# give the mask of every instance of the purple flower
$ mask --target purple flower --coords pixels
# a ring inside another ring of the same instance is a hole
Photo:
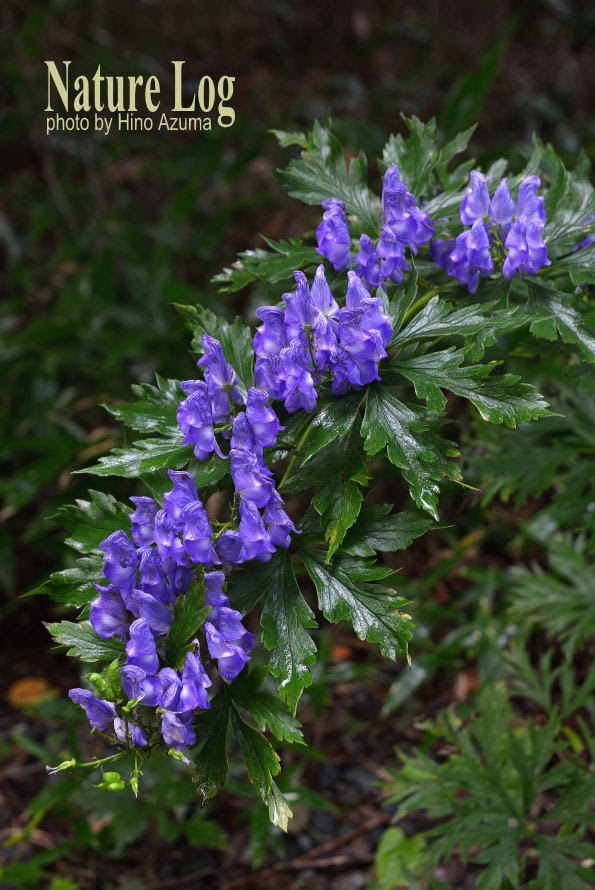
[[[257,309],[256,316],[264,323],[257,328],[253,341],[253,349],[257,356],[262,353],[277,354],[287,345],[287,338],[284,317],[284,310],[279,307],[269,306],[264,306]]]
[[[188,385],[192,384],[192,390],[185,400],[181,401],[177,413],[177,423],[184,435],[184,443],[194,445],[194,455],[199,460],[205,460],[211,452],[215,451],[222,457],[214,432],[210,398],[208,394],[206,382],[187,381],[181,385],[187,391]]]
[[[278,374],[284,385],[283,391],[284,405],[288,413],[293,413],[300,409],[307,411],[312,411],[316,408],[317,394],[311,372],[311,363],[307,352],[298,340],[294,340],[282,351]]]
[[[204,577],[205,597],[205,603],[214,607],[216,607],[227,604],[228,600],[223,590],[223,586],[225,581],[225,576],[223,572],[219,571],[213,571],[215,572],[205,573]]]
[[[164,507],[170,527],[177,532],[182,531],[184,524],[182,516],[184,508],[190,503],[198,500],[198,495],[194,479],[190,473],[185,471],[180,471],[168,470],[168,474],[173,484],[173,488],[168,492],[164,494]]]
[[[116,713],[114,703],[99,699],[92,693],[88,690],[81,688],[74,688],[69,691],[68,695],[73,702],[83,707],[86,713],[87,718],[92,727],[100,731],[104,731],[111,725]]]
[[[392,165],[385,173],[383,181],[382,201],[383,207],[383,219],[384,223],[398,240],[411,245],[420,245],[429,241],[436,229],[426,213],[419,208],[415,198],[407,189],[400,177],[400,172],[397,165]]]
[[[231,449],[230,453],[231,473],[235,487],[241,498],[251,501],[258,507],[263,507],[269,499],[274,487],[274,481],[270,470],[260,463],[256,455],[249,451],[242,449]]]
[[[443,268],[448,272],[449,258],[451,253],[455,246],[455,239],[433,239],[429,246],[429,256],[432,261]]]
[[[236,404],[242,404],[242,397],[236,387],[237,377],[233,368],[226,362],[221,343],[210,335],[203,335],[200,342],[205,354],[197,363],[204,367],[204,375],[211,404],[212,419],[215,424],[223,423],[230,417],[230,396]]]
[[[148,745],[148,738],[145,732],[134,723],[124,721],[121,717],[115,717],[113,725],[117,739],[123,744],[127,744],[134,747],[143,747]]]
[[[182,541],[178,535],[177,531],[172,525],[168,517],[166,509],[161,509],[157,514],[155,524],[155,535],[158,551],[163,564],[166,568],[168,574],[172,572],[175,565],[185,566],[189,563],[184,551]]]
[[[447,271],[462,284],[467,284],[469,290],[472,294],[477,290],[480,272],[488,273],[494,268],[490,252],[490,243],[485,223],[478,219],[473,224],[471,228],[464,231],[457,237],[454,249],[450,252]]]
[[[134,590],[134,597],[138,605],[138,612],[141,618],[145,620],[153,633],[158,635],[167,633],[172,622],[174,613],[155,597],[149,593],[139,590]]]
[[[514,212],[514,204],[505,178],[499,184],[490,202],[489,216],[490,220],[495,226],[506,229],[510,226]]]
[[[213,684],[203,666],[198,653],[188,652],[182,673],[181,686],[177,710],[183,712],[193,711],[197,708],[208,709],[210,705],[207,689]]]
[[[263,520],[256,506],[248,500],[242,500],[239,507],[240,517],[239,535],[242,541],[242,560],[247,561],[253,559],[258,559],[262,561],[268,561],[275,549],[266,530]]]
[[[347,354],[347,361],[336,362],[333,368],[335,379],[339,382],[340,374],[342,370],[350,383],[357,387],[363,386],[379,378],[378,369],[378,361],[387,355],[383,345],[379,330],[368,328],[365,322],[365,309],[361,307],[350,309],[346,307],[341,311],[339,340],[341,347]]]
[[[141,668],[135,665],[127,664],[120,668],[123,689],[129,701],[139,699],[141,704],[149,706],[155,707],[160,705],[164,687],[164,683],[160,675],[151,675]]]
[[[212,529],[206,512],[201,501],[197,500],[186,505],[183,510],[182,517],[184,522],[183,533],[183,541],[185,550],[193,563],[202,563],[219,562],[212,544]]]
[[[326,280],[324,265],[320,264],[317,268],[314,277],[310,293],[311,298],[315,308],[321,314],[326,317],[333,317],[338,311],[339,307],[334,297]]]
[[[317,238],[318,250],[334,267],[337,272],[349,264],[350,252],[350,237],[344,203],[340,199],[330,198],[321,203],[324,210],[322,221],[319,225],[316,232]]]
[[[535,175],[529,175],[520,183],[516,205],[516,219],[521,220],[532,221],[541,224],[542,228],[546,221],[546,217],[544,205],[544,198],[536,195],[536,191],[540,186],[541,182],[539,177]]]
[[[490,200],[486,180],[484,176],[481,172],[475,170],[470,172],[470,184],[467,189],[460,207],[460,218],[463,225],[471,225],[478,220],[484,220],[488,215],[490,207]]]
[[[377,253],[381,260],[380,272],[382,280],[389,278],[398,283],[403,281],[404,275],[410,268],[406,261],[405,254],[405,244],[396,237],[391,228],[385,225],[381,231],[377,247]]]
[[[270,406],[268,392],[252,387],[249,391],[246,403],[246,416],[258,445],[262,447],[271,447],[275,445],[278,431],[282,428],[276,414]]]
[[[101,542],[100,547],[104,554],[104,574],[111,584],[119,588],[130,588],[134,584],[138,562],[137,550],[124,531],[120,530],[114,532]]]
[[[143,549],[141,555],[139,571],[140,575],[139,589],[151,594],[163,603],[171,602],[172,598],[172,589],[168,583],[163,565],[158,549],[153,547]]]
[[[169,747],[182,750],[192,745],[196,742],[196,735],[194,730],[191,725],[192,712],[182,715],[178,715],[168,711],[163,714],[162,719],[161,731],[165,744]]]
[[[222,634],[212,623],[207,621],[204,625],[205,634],[210,655],[218,661],[218,669],[224,681],[229,683],[240,673],[244,666],[250,659],[250,655],[253,647],[254,639],[253,635],[246,631],[236,640],[226,640]]]
[[[348,285],[346,297],[346,309],[357,309],[363,312],[363,324],[366,329],[378,332],[381,341],[384,346],[388,345],[392,336],[392,327],[389,316],[385,313],[382,299],[371,297],[360,279],[354,272],[348,272]]]
[[[288,548],[290,545],[292,532],[300,534],[296,529],[292,521],[285,511],[283,505],[283,501],[278,492],[274,491],[269,501],[264,509],[263,518],[267,525],[267,530],[272,544],[276,547]]]
[[[312,349],[316,370],[322,373],[328,370],[338,349],[338,343],[336,331],[337,327],[335,319],[330,319],[321,315],[314,326],[312,333]]]
[[[550,264],[547,254],[547,247],[542,237],[543,225],[538,221],[522,218],[514,221],[505,241],[505,246],[508,252],[502,270],[502,274],[505,279],[511,279],[518,270],[520,278],[525,274],[537,274],[539,269]]]
[[[174,597],[186,592],[194,577],[191,569],[187,567],[177,565],[173,571],[169,576],[169,580]]]
[[[118,636],[123,639],[129,623],[127,611],[119,590],[111,585],[106,587],[95,585],[99,597],[91,602],[90,622],[94,630],[100,637],[107,638]]]
[[[127,659],[127,663],[142,668],[148,675],[152,675],[156,674],[159,668],[159,661],[154,638],[149,625],[145,618],[137,618],[130,626],[129,633],[130,639],[126,646]]]
[[[293,273],[297,286],[294,292],[283,294],[286,307],[284,317],[288,341],[298,340],[303,346],[307,346],[306,329],[310,329],[316,320],[318,312],[312,299],[306,277],[303,272],[297,271]]]
[[[145,496],[133,497],[129,498],[135,505],[135,510],[128,516],[131,520],[132,524],[131,534],[134,541],[138,547],[144,547],[154,543],[154,526],[155,516],[159,508],[158,505],[153,498]]]
[[[282,400],[285,388],[285,382],[281,378],[279,374],[279,370],[281,366],[281,355],[284,350],[282,350],[280,355],[267,354],[263,353],[257,355],[254,368],[255,380],[258,387],[268,392],[271,397],[276,400]]]
[[[262,464],[262,456],[263,450],[261,445],[257,441],[255,434],[248,420],[246,411],[241,411],[234,418],[230,443],[232,449],[243,449],[253,452]]]
[[[217,553],[220,558],[222,563],[229,565],[239,565],[242,561],[241,555],[242,553],[242,540],[237,530],[226,530],[221,536],[216,544],[216,549]]]
[[[360,249],[355,258],[356,271],[363,276],[370,286],[374,287],[378,287],[381,283],[384,277],[381,272],[381,258],[372,240],[368,235],[364,233],[360,237]]]

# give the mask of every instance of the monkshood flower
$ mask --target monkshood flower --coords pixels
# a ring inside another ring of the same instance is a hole
[[[383,226],[378,243],[376,251],[381,262],[380,269],[381,282],[388,278],[397,283],[402,282],[405,274],[410,268],[406,260],[405,253],[406,244],[400,240],[389,226]],[[372,283],[368,278],[367,280],[371,285]]]
[[[147,675],[155,675],[159,669],[159,659],[157,653],[155,641],[149,624],[145,618],[138,618],[130,625],[129,634],[130,638],[126,646],[127,664],[133,665],[141,668],[145,671]]]
[[[129,516],[132,523],[131,533],[133,540],[138,547],[146,547],[154,543],[154,533],[155,517],[159,507],[153,498],[145,496],[133,497],[129,498],[135,504],[135,510]]]
[[[161,731],[164,741],[167,746],[178,750],[182,750],[196,743],[196,734],[191,724],[192,720],[192,711],[185,714],[177,714],[166,710],[162,717]]]
[[[183,530],[183,541],[185,552],[193,563],[200,564],[219,562],[212,541],[212,530],[205,508],[200,500],[195,500],[185,506],[182,515],[184,523]]]
[[[160,706],[164,690],[163,670],[158,675],[149,674],[137,665],[127,664],[121,667],[120,672],[123,689],[129,700],[138,699],[140,704],[155,707]]]
[[[283,429],[275,413],[269,403],[269,396],[266,391],[255,388],[251,388],[248,393],[246,404],[245,414],[257,444],[261,447],[270,447],[275,445],[278,432]]]
[[[214,432],[211,405],[211,401],[206,383],[201,381],[184,381],[181,386],[188,395],[180,404],[177,413],[177,423],[184,435],[184,444],[193,444],[195,457],[199,460],[205,460],[213,450],[222,457]]]
[[[90,622],[97,635],[103,638],[110,638],[116,636],[124,639],[129,623],[129,616],[124,602],[118,589],[112,585],[108,586],[94,585],[100,596],[91,602]]]
[[[104,554],[104,573],[109,582],[119,588],[130,588],[134,582],[138,565],[138,554],[136,548],[122,529],[114,532],[105,539],[99,545]]]
[[[242,499],[239,506],[240,519],[239,534],[242,544],[241,558],[242,562],[257,559],[264,562],[269,561],[276,548],[272,544],[261,514],[255,505],[249,500]]]
[[[296,528],[292,521],[284,509],[284,503],[282,498],[275,489],[272,494],[263,511],[263,518],[266,524],[267,530],[271,543],[276,547],[281,547],[286,549],[290,546],[291,538],[291,533],[302,534]]]
[[[295,339],[282,351],[278,368],[279,379],[283,382],[283,391],[284,406],[289,413],[294,413],[299,410],[311,411],[315,410],[317,401],[317,393],[314,383],[312,362],[307,350],[299,340]]]
[[[355,257],[355,265],[356,269],[368,283],[372,287],[379,287],[385,277],[381,270],[381,257],[370,236],[364,233],[360,237],[360,248]]]
[[[150,628],[152,633],[157,635],[166,634],[168,631],[173,619],[173,611],[149,593],[136,589],[133,595],[137,604],[139,617],[144,619]]]
[[[198,364],[204,368],[204,376],[207,387],[207,391],[211,401],[211,411],[213,422],[219,424],[226,422],[230,416],[230,398],[236,404],[241,405],[243,401],[241,394],[237,388],[237,376],[234,370],[226,361],[221,344],[218,340],[208,335],[203,335],[200,340],[204,353]]]
[[[137,747],[143,747],[148,745],[149,740],[145,732],[139,727],[133,723],[125,721],[123,718],[115,717],[113,725],[114,731],[117,738],[122,744],[126,744]]]
[[[349,263],[350,255],[350,238],[344,202],[333,197],[324,201],[321,206],[324,210],[322,221],[319,225],[316,233],[318,245],[317,249],[333,266],[336,271],[340,271]]]
[[[435,226],[425,211],[418,207],[415,196],[409,192],[405,184],[402,180],[398,165],[393,165],[386,170],[383,180],[382,200],[384,225],[396,239],[404,244],[408,244],[415,254],[417,246],[427,243],[435,232]]]
[[[97,698],[93,693],[88,690],[81,688],[74,688],[69,691],[68,695],[73,702],[83,707],[90,725],[100,731],[105,731],[113,722],[116,715],[114,703]]]
[[[477,290],[480,276],[490,274],[496,265],[502,264],[502,276],[508,280],[515,275],[536,274],[542,267],[550,264],[543,235],[546,218],[543,197],[536,195],[541,181],[536,175],[527,176],[520,184],[516,204],[512,198],[506,179],[501,181],[490,200],[486,177],[478,171],[471,171],[469,184],[460,207],[460,217],[463,224],[471,227],[461,233],[455,240],[435,240],[430,247],[430,257],[473,293]]]
[[[250,657],[254,642],[254,636],[243,627],[241,614],[235,610],[230,608],[228,599],[223,590],[224,575],[220,572],[206,573],[204,577],[206,595],[205,600],[212,608],[204,627],[210,656],[217,660],[220,674],[226,682],[230,682],[239,674]]]
[[[232,448],[230,452],[231,475],[237,492],[241,498],[250,501],[257,507],[264,507],[268,501],[274,489],[274,480],[270,470],[258,460],[258,456],[249,450]]]

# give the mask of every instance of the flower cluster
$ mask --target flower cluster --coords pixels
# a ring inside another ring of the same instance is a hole
[[[471,171],[470,183],[460,207],[460,220],[467,228],[453,240],[434,240],[430,245],[430,257],[472,293],[477,290],[480,276],[492,273],[496,263],[500,265],[504,279],[511,279],[518,272],[520,278],[525,274],[537,274],[540,268],[550,264],[543,235],[546,218],[543,198],[535,194],[540,185],[540,178],[534,175],[527,176],[520,184],[516,204],[512,199],[506,179],[501,181],[490,200],[486,178],[478,171]]]
[[[193,640],[181,671],[164,664],[167,639],[177,600],[188,591],[196,566],[203,566],[206,603],[211,609],[203,627],[208,651],[225,682],[232,682],[250,658],[254,639],[243,625],[240,613],[230,607],[224,588],[225,575],[216,566],[227,568],[253,559],[268,560],[278,547],[288,547],[295,528],[286,511],[264,458],[264,448],[275,445],[280,424],[265,391],[252,387],[245,398],[240,391],[235,371],[227,364],[220,342],[206,335],[202,339],[204,354],[199,363],[204,369],[204,381],[184,381],[185,399],[178,405],[178,424],[200,461],[214,451],[223,458],[222,443],[229,439],[229,462],[238,502],[239,528],[233,528],[235,517],[215,534],[190,472],[169,470],[172,487],[164,496],[162,508],[150,497],[132,498],[136,509],[130,514],[132,541],[123,529],[113,533],[101,543],[107,586],[97,585],[98,596],[91,604],[90,621],[97,635],[106,638],[117,636],[126,641],[126,662],[121,669],[122,689],[129,700],[158,710],[161,716],[161,734],[167,747],[182,749],[196,742],[192,723],[196,708],[209,708],[208,689],[212,682],[202,664],[198,639]],[[86,689],[72,689],[69,696],[86,710],[90,724],[103,732],[111,724],[119,741],[143,747],[150,741],[144,728],[117,715],[115,703],[98,698]]]
[[[385,348],[392,337],[392,328],[381,299],[371,297],[361,278],[353,271],[349,271],[345,306],[340,308],[329,288],[322,263],[316,270],[311,289],[303,272],[294,272],[297,286],[294,292],[284,294],[284,307],[266,306],[257,310],[257,316],[262,323],[257,329],[252,343],[256,355],[255,376],[258,386],[276,400],[282,400],[287,411],[291,413],[301,409],[312,411],[317,406],[318,388],[326,374],[331,374],[331,389],[334,394],[343,394],[351,388],[357,389],[379,378],[378,362],[387,355]]]
[[[387,279],[400,283],[409,268],[406,259],[406,247],[416,254],[419,245],[429,242],[436,228],[425,212],[417,206],[417,202],[402,180],[399,167],[394,165],[386,170],[383,181],[382,198],[383,213],[380,235],[376,243],[365,233],[360,236],[359,250],[354,259],[356,269],[370,287],[378,287]],[[317,230],[318,251],[330,261],[337,272],[350,263],[350,240],[346,214],[343,202],[337,199],[329,199],[323,203],[324,212],[322,221]]]

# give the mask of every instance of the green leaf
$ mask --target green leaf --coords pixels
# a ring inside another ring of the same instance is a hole
[[[214,797],[225,782],[229,771],[227,744],[229,726],[230,706],[230,697],[227,689],[224,685],[211,701],[211,709],[200,712],[196,724],[197,739],[202,745],[200,752],[196,759],[196,768],[194,780],[204,801]]]
[[[310,204],[318,205],[328,198],[340,198],[345,204],[347,212],[355,214],[363,223],[376,229],[378,225],[378,215],[371,210],[367,181],[367,165],[364,155],[352,159],[347,166],[340,144],[328,129],[315,122],[307,149],[303,151],[300,158],[291,160],[287,168],[278,172],[278,179],[291,196]]]
[[[105,639],[98,636],[93,629],[88,621],[78,623],[67,621],[46,624],[46,628],[57,643],[67,646],[67,655],[78,657],[85,662],[92,662],[105,660],[110,661],[124,654],[124,644],[118,638]]]
[[[102,540],[115,531],[130,526],[129,515],[133,507],[119,502],[111,495],[96,491],[89,490],[90,500],[76,499],[75,504],[58,507],[55,517],[65,528],[69,536],[65,543],[79,552],[87,552],[97,549]]]
[[[260,248],[241,252],[234,264],[213,277],[212,281],[220,286],[220,290],[236,292],[255,281],[265,281],[272,284],[292,278],[294,271],[316,267],[322,260],[321,256],[312,246],[304,246],[301,242],[294,240],[285,241],[281,240],[264,239],[271,248],[271,252]]]
[[[303,744],[303,737],[298,723],[276,696],[259,689],[266,673],[266,668],[254,668],[249,672],[245,670],[236,678],[229,688],[233,701],[236,706],[244,709],[250,714],[261,731],[268,729],[277,739],[297,744]]]
[[[332,434],[332,440],[301,463],[297,463],[293,470],[288,472],[279,486],[279,490],[293,492],[320,485],[320,480],[335,476],[339,467],[344,477],[365,484],[368,480],[369,474],[365,464],[361,439],[359,432],[359,414],[355,414],[355,420],[347,433],[338,437]],[[337,425],[340,430],[345,429],[349,419],[345,414],[345,423],[340,421]],[[353,413],[349,411],[348,416],[353,418]]]
[[[249,779],[257,794],[267,803],[272,787],[273,776],[278,774],[280,770],[280,759],[267,739],[259,732],[248,725],[240,716],[236,709],[232,709],[231,716],[234,733],[247,769]]]
[[[191,455],[191,449],[189,445],[183,444],[183,437],[180,432],[176,437],[155,439],[151,438],[138,441],[128,448],[115,448],[106,456],[100,458],[98,464],[94,466],[75,471],[77,473],[86,473],[99,476],[117,476],[131,478],[135,478],[139,475],[153,473],[161,469],[180,469],[186,465]]]
[[[230,474],[230,461],[223,459],[214,454],[206,460],[202,461],[193,461],[189,469],[194,478],[198,492],[204,488],[215,485],[223,479],[226,475]]]
[[[321,517],[324,529],[325,539],[328,543],[327,563],[342,542],[348,529],[353,525],[359,514],[363,500],[363,493],[357,482],[345,477],[341,472],[337,479],[331,480],[319,490],[312,500],[312,504]]]
[[[527,281],[531,300],[530,308],[533,319],[530,326],[531,333],[538,337],[549,340],[556,340],[556,335],[560,336],[563,342],[577,345],[582,358],[591,362],[595,362],[595,337],[588,329],[587,325],[578,311],[568,305],[568,295],[539,282]]]
[[[351,393],[331,400],[320,406],[309,427],[305,443],[301,451],[304,463],[322,448],[338,438],[347,434],[352,428],[357,417],[362,397],[360,393]]]
[[[305,149],[309,148],[310,142],[307,136],[302,131],[284,131],[275,129],[271,129],[269,132],[273,134],[281,147],[289,147],[295,145]]]
[[[398,656],[408,658],[407,650],[413,624],[410,616],[397,611],[405,602],[393,589],[376,583],[375,578],[385,578],[391,571],[359,560],[345,558],[338,560],[329,568],[323,564],[321,554],[303,552],[302,557],[305,566],[316,587],[320,607],[327,619],[333,622],[344,620],[350,621],[357,635],[361,639],[378,644],[382,653],[388,658],[394,659]]]
[[[202,584],[194,580],[186,593],[178,598],[175,605],[174,618],[167,637],[166,660],[167,665],[177,670],[182,668],[186,655],[190,648],[190,642],[209,615],[211,607],[204,604],[204,590]]]
[[[366,557],[373,556],[376,551],[390,552],[408,548],[414,539],[424,534],[433,525],[429,518],[420,513],[406,512],[391,514],[391,504],[385,504],[366,507],[362,510],[356,522],[348,532],[342,544],[342,550],[354,556]]]
[[[280,564],[284,559],[284,551],[278,550],[267,563],[253,561],[242,566],[235,568],[229,573],[227,583],[227,593],[232,607],[240,611],[242,615],[248,614],[258,603],[262,598],[266,598],[274,587],[279,583],[279,578],[283,577],[284,569]]]
[[[412,876],[420,874],[426,841],[424,836],[420,834],[407,838],[402,830],[395,826],[387,829],[381,837],[375,856],[375,864],[380,890],[393,890],[397,887],[408,885]]]
[[[123,423],[130,428],[140,432],[157,432],[170,436],[177,428],[177,411],[180,401],[185,397],[178,381],[162,378],[156,375],[157,387],[147,383],[133,384],[132,389],[139,400],[133,404],[117,406],[104,405],[110,413]]]
[[[83,606],[97,597],[95,585],[103,582],[103,571],[102,558],[98,555],[79,559],[74,567],[53,573],[44,583],[27,593],[26,596],[41,595],[46,595],[56,602],[71,606]]]
[[[173,304],[181,315],[186,325],[193,332],[192,345],[193,351],[202,355],[203,351],[199,339],[206,334],[211,336],[220,341],[227,361],[235,370],[239,380],[246,391],[253,385],[252,360],[253,362],[252,335],[249,327],[237,316],[232,324],[201,305],[193,306],[177,304]]]
[[[407,359],[396,358],[391,363],[390,368],[397,371],[413,383],[417,396],[425,400],[431,410],[442,412],[446,404],[446,398],[441,390],[446,389],[469,400],[476,407],[483,419],[495,423],[505,423],[508,427],[549,414],[547,404],[531,385],[520,382],[519,375],[505,374],[499,377],[490,376],[498,362],[483,365],[461,366],[466,356],[462,350],[447,349],[443,351],[414,356]]]
[[[268,800],[269,814],[269,821],[286,833],[289,821],[293,817],[293,813],[287,800],[278,787],[274,780],[271,783],[271,789]]]
[[[437,505],[439,489],[436,481],[449,473],[447,462],[423,436],[424,426],[420,421],[419,415],[399,401],[380,385],[375,384],[369,388],[369,396],[361,433],[366,437],[364,447],[368,454],[374,455],[386,447],[389,460],[403,471],[403,476],[409,484],[412,496],[417,504],[437,519]]]
[[[261,616],[263,645],[271,652],[269,669],[279,684],[279,694],[294,714],[303,689],[312,683],[310,668],[315,662],[316,647],[305,628],[317,626],[313,614],[303,597],[297,584],[292,563],[286,551],[279,551],[274,558],[274,574],[270,577],[266,601]]]
[[[451,305],[435,296],[418,312],[413,317],[407,326],[394,335],[391,346],[402,345],[410,341],[445,336],[461,335],[466,337],[487,329],[493,330],[511,325],[513,310],[498,312],[492,311],[489,304],[475,304],[453,310]]]

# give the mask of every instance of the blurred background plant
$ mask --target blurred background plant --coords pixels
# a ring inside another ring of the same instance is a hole
[[[177,886],[180,875],[194,874],[194,886],[279,886],[356,890],[378,880],[382,889],[400,886],[395,856],[424,887],[476,886],[479,865],[466,866],[443,845],[442,877],[415,873],[427,867],[426,816],[402,812],[379,849],[377,878],[368,878],[375,846],[395,806],[381,809],[386,765],[397,765],[392,747],[432,758],[436,749],[446,783],[457,746],[481,731],[483,688],[496,690],[513,731],[529,741],[532,725],[549,726],[556,701],[535,703],[535,683],[520,700],[503,691],[502,677],[522,675],[503,658],[521,626],[536,628],[526,647],[534,657],[547,643],[575,658],[578,685],[585,681],[592,626],[593,388],[582,367],[550,373],[558,344],[539,345],[540,364],[520,343],[501,346],[510,369],[541,385],[561,415],[512,433],[477,423],[468,434],[466,479],[482,492],[463,495],[453,489],[444,507],[445,527],[392,557],[403,571],[403,593],[415,602],[418,623],[411,672],[378,660],[366,644],[342,635],[340,626],[319,632],[322,654],[302,714],[309,746],[284,746],[285,786],[292,796],[295,819],[287,839],[270,827],[259,805],[241,807],[224,794],[207,811],[191,798],[173,763],[154,763],[144,776],[152,791],[137,799],[92,789],[83,775],[45,779],[43,764],[85,754],[91,759],[102,750],[84,747],[77,732],[80,717],[63,700],[65,689],[77,683],[75,667],[52,649],[40,619],[48,617],[48,602],[18,596],[64,562],[60,526],[47,518],[87,490],[88,480],[69,472],[117,444],[121,433],[100,405],[130,399],[130,383],[190,375],[186,333],[170,302],[200,303],[247,319],[260,301],[258,289],[220,293],[209,279],[244,249],[314,229],[319,213],[283,196],[273,169],[282,162],[268,128],[305,128],[332,109],[336,132],[350,149],[378,156],[386,134],[399,128],[398,112],[437,115],[446,138],[478,120],[471,150],[482,165],[504,153],[514,162],[528,149],[533,131],[553,142],[566,161],[583,149],[595,158],[592,78],[595,16],[587,3],[553,2],[493,3],[488,17],[480,5],[463,0],[447,13],[439,1],[353,4],[341,7],[249,1],[220,5],[140,2],[133,11],[110,0],[7,1],[1,11],[3,88],[8,92],[0,135],[5,174],[0,223],[5,272],[1,284],[0,584],[7,593],[3,606],[5,700],[1,704],[2,833],[8,865],[1,882],[13,887],[130,889]],[[45,59],[71,58],[90,74],[99,63],[114,73],[164,73],[170,59],[186,59],[191,71],[235,74],[237,119],[233,129],[200,135],[125,133],[106,139],[80,133],[45,137],[41,109],[45,106]],[[580,712],[552,729],[551,758],[577,763],[587,755]],[[467,709],[465,736],[449,742],[446,718],[438,716],[454,702]],[[123,500],[132,492],[124,480],[112,493]],[[295,863],[285,874],[273,864]]]

